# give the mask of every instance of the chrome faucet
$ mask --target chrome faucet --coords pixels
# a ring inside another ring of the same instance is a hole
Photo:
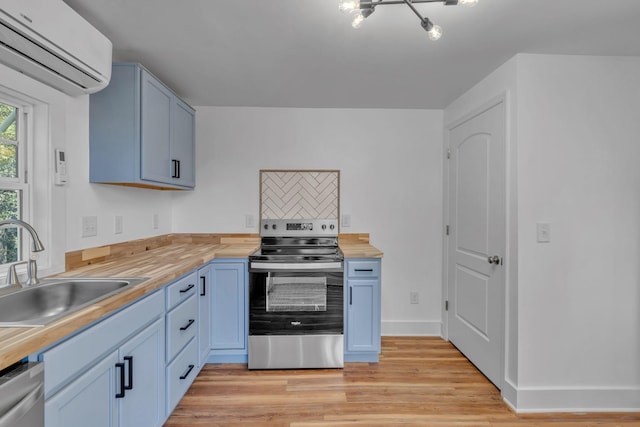
[[[23,261],[12,264],[7,272],[6,280],[4,286],[10,286],[18,284],[23,287],[35,285],[39,283],[39,280],[37,276],[37,265],[36,260],[30,259],[27,261]],[[34,228],[26,222],[16,219],[0,220],[0,229],[11,226],[20,226],[28,231],[32,239],[32,252],[40,252],[45,249]],[[23,285],[19,280],[15,267],[22,264],[27,264],[27,280]]]

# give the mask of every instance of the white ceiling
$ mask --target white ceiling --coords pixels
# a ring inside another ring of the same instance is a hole
[[[444,28],[443,38],[436,42],[430,41],[417,18],[406,5],[380,5],[359,30],[351,29],[349,16],[338,11],[336,0],[64,0],[113,41],[115,60],[140,62],[194,106],[206,106],[417,108],[442,109],[517,52],[535,53],[640,56],[640,0],[481,0],[476,7],[415,4],[421,13]]]

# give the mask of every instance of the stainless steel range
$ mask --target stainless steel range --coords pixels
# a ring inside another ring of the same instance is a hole
[[[343,364],[344,343],[343,336],[343,285],[344,257],[338,246],[338,220],[261,220],[261,247],[249,257],[249,348],[248,365],[250,369],[342,368]]]

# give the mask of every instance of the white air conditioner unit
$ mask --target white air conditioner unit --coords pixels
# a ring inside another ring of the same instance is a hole
[[[61,0],[1,0],[0,5],[0,62],[20,72],[72,96],[96,92],[108,85],[111,75],[112,43],[83,18]]]

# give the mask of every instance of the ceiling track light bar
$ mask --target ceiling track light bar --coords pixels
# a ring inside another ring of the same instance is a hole
[[[375,10],[376,6],[386,5],[405,4],[419,17],[422,26],[428,34],[431,40],[438,40],[442,34],[442,28],[435,24],[427,17],[423,17],[414,5],[424,3],[442,3],[446,6],[462,4],[474,6],[479,0],[377,0],[338,0],[340,10],[344,12],[350,12],[354,13],[352,24],[353,28],[360,28],[365,19],[371,15]]]

